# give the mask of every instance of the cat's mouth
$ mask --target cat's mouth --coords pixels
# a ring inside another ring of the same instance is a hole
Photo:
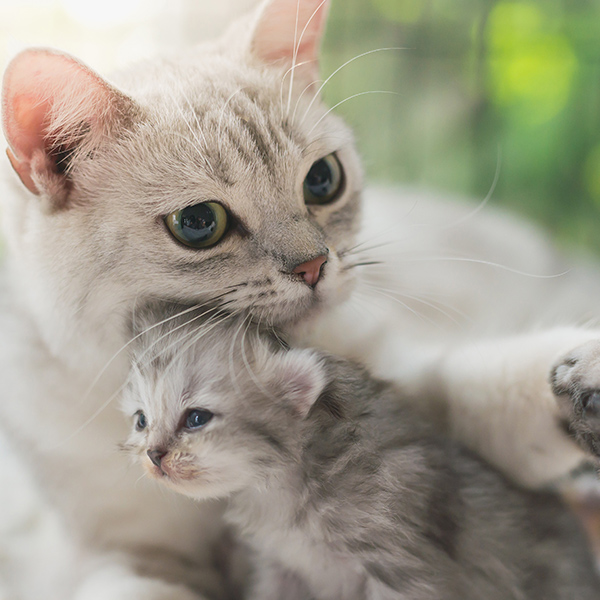
[[[145,461],[146,470],[151,477],[176,486],[182,483],[200,480],[204,474],[203,470],[198,468],[192,455],[176,452],[168,452],[158,461],[149,460]]]
[[[228,297],[228,309],[231,313],[248,312],[259,322],[286,328],[308,323],[314,320],[323,309],[341,303],[350,293],[354,278],[353,274],[341,267],[340,260],[335,252],[331,252],[326,258],[322,256],[298,266],[294,272],[279,271],[276,276],[270,276],[246,282]]]

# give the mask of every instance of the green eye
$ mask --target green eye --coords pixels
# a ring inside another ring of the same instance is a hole
[[[205,248],[215,245],[223,236],[227,230],[228,220],[228,215],[225,209],[217,202],[204,202],[173,212],[165,217],[166,225],[174,237],[182,243],[193,248]]]
[[[313,163],[304,181],[304,199],[306,204],[313,205],[321,205],[334,201],[339,195],[343,186],[343,171],[340,163],[335,154],[331,154]]]

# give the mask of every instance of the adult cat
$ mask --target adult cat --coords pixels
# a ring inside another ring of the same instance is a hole
[[[4,78],[2,109],[9,159],[21,182],[14,180],[2,198],[7,257],[2,283],[1,334],[2,424],[66,532],[66,560],[57,582],[42,581],[44,598],[155,600],[226,596],[229,591],[211,562],[222,536],[218,505],[197,506],[162,494],[143,479],[137,483],[114,447],[128,429],[114,403],[129,367],[123,349],[136,306],[155,297],[252,313],[258,319],[363,358],[381,374],[404,379],[421,399],[442,392],[451,427],[469,444],[520,480],[535,484],[569,471],[583,455],[555,423],[557,409],[545,376],[555,357],[593,335],[573,329],[490,345],[486,362],[474,346],[443,352],[456,331],[427,331],[410,323],[393,301],[376,308],[377,294],[364,306],[358,293],[348,305],[333,310],[347,296],[362,259],[354,245],[359,223],[361,172],[349,129],[323,106],[313,83],[328,1],[271,0],[215,43],[203,45],[183,57],[138,65],[110,84],[70,56],[47,50],[28,50],[13,59]],[[535,235],[497,216],[475,218],[449,229],[413,229],[402,220],[415,199],[376,193],[367,200],[366,238],[396,222],[395,238],[415,238],[420,252],[430,254],[453,241],[486,257],[533,272],[561,272],[552,254]],[[575,272],[561,281],[530,279],[520,288],[518,318],[505,300],[514,298],[514,279],[493,277],[493,286],[486,286],[484,277],[468,280],[461,289],[471,298],[474,284],[488,291],[468,309],[476,324],[494,312],[495,326],[506,332],[505,322],[521,324],[556,290],[579,289]],[[372,284],[448,292],[447,280],[428,267],[368,273]],[[425,203],[445,225],[465,215],[462,209]],[[415,342],[436,342],[421,352]],[[572,319],[581,315],[569,305]]]

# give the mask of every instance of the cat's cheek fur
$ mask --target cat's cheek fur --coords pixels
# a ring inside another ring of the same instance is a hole
[[[163,461],[164,476],[155,474],[156,480],[179,493],[197,500],[219,499],[224,498],[249,485],[251,481],[250,473],[255,471],[248,459],[248,451],[244,448],[243,453],[235,448],[231,449],[215,448],[201,444],[192,452],[180,452],[176,450],[168,454]]]

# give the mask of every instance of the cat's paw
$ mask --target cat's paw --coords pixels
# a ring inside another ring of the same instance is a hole
[[[559,360],[551,370],[550,379],[553,392],[557,398],[563,415],[569,430],[587,450],[600,458],[600,340],[594,340],[577,347]]]

